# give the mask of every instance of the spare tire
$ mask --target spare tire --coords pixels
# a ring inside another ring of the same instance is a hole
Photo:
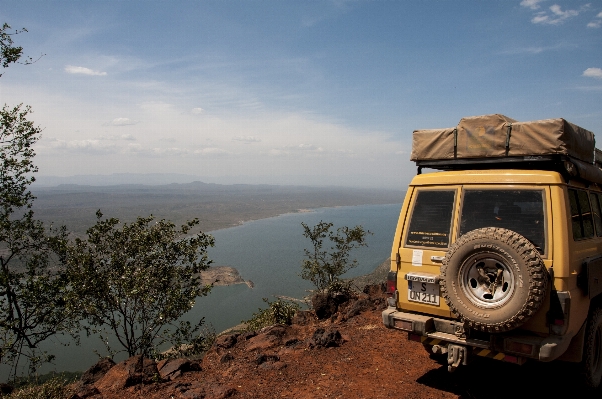
[[[440,280],[441,294],[452,312],[474,329],[489,332],[502,332],[514,329],[526,322],[540,307],[547,291],[548,273],[536,248],[528,239],[513,231],[501,228],[488,227],[471,231],[462,236],[451,246],[442,263]]]

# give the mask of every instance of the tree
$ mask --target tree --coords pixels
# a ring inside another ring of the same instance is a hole
[[[35,220],[31,209],[34,197],[27,187],[35,180],[32,174],[38,170],[31,160],[35,155],[32,146],[39,138],[41,130],[26,118],[31,108],[20,105],[13,108],[4,106],[0,112],[0,362],[11,365],[11,375],[15,377],[21,356],[28,358],[31,369],[35,369],[40,362],[52,360],[52,356],[39,350],[39,344],[53,335],[70,330],[74,323],[65,299],[68,285],[61,267],[61,253],[67,234],[64,228],[47,230],[41,222]]]
[[[363,227],[359,225],[351,228],[345,226],[337,229],[336,233],[330,230],[334,224],[321,221],[317,225],[311,228],[303,222],[304,231],[303,235],[312,241],[313,250],[304,249],[306,259],[303,260],[301,277],[312,282],[320,293],[331,295],[342,292],[348,292],[350,288],[350,283],[344,281],[339,277],[357,265],[357,260],[349,260],[351,249],[362,246],[367,246],[365,239],[367,234],[372,234],[368,231],[364,231]],[[323,248],[326,237],[332,244],[329,251]]]
[[[113,218],[102,220],[102,213],[97,211],[97,224],[87,230],[87,240],[78,239],[69,247],[67,259],[68,273],[73,289],[73,298],[82,298],[79,310],[91,327],[91,331],[100,333],[104,343],[108,334],[113,335],[129,356],[139,354],[156,358],[159,346],[167,342],[182,343],[200,328],[202,320],[193,328],[187,323],[176,324],[179,318],[194,306],[195,298],[209,294],[211,286],[201,286],[199,273],[209,267],[212,262],[207,257],[206,249],[214,244],[214,237],[200,232],[188,238],[191,229],[199,223],[198,219],[190,220],[178,229],[172,222],[162,220],[154,222],[154,217],[139,217],[134,223],[121,225],[118,219]],[[195,344],[199,346],[198,336]]]
[[[4,23],[0,30],[0,63],[4,69],[13,63],[18,63],[23,55],[23,49],[19,46],[15,46],[11,36],[13,36],[27,31],[27,29],[16,30],[11,32],[11,26],[6,23]],[[22,64],[30,64],[34,62],[31,57],[26,57]]]

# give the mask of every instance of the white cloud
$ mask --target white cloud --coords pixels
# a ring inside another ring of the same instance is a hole
[[[112,143],[107,143],[102,140],[93,139],[81,140],[73,140],[67,141],[54,138],[46,140],[50,144],[49,146],[51,149],[70,152],[79,153],[105,154],[110,153],[115,153],[119,152],[119,147]]]
[[[106,76],[107,74],[106,72],[96,71],[85,67],[73,66],[69,65],[64,68],[65,72],[72,74],[80,74],[92,76]]]
[[[252,143],[261,142],[261,139],[257,138],[259,137],[251,136],[237,136],[232,138],[233,141],[238,141],[242,142],[246,144]]]
[[[584,6],[579,10],[567,10],[563,11],[560,5],[555,4],[549,7],[550,12],[546,11],[541,11],[536,13],[532,19],[532,23],[537,24],[558,25],[562,23],[569,18],[577,16],[582,11],[588,8],[588,5]]]
[[[194,153],[196,155],[226,155],[230,153],[229,151],[220,148],[210,147],[208,148],[204,148],[199,150],[195,150]]]
[[[588,68],[583,72],[582,76],[586,77],[590,77],[598,79],[602,79],[602,69],[600,68]]]
[[[522,0],[520,4],[521,6],[529,8],[533,10],[540,8],[539,3],[545,0]]]
[[[199,115],[205,113],[205,110],[203,108],[197,107],[198,108],[193,108],[191,111],[191,113],[195,115]]]
[[[300,144],[298,145],[290,146],[286,146],[285,149],[296,151],[319,151],[319,152],[323,151],[323,147],[318,147],[312,144]]]
[[[100,140],[119,141],[117,140],[135,141],[136,139],[133,135],[129,134],[124,134],[122,135],[118,135],[100,136],[99,138]]]
[[[587,27],[592,28],[598,28],[602,27],[602,12],[596,15],[596,17],[597,19],[587,24]]]
[[[111,121],[108,125],[115,126],[121,126],[134,125],[138,123],[138,121],[135,121],[128,118],[122,117],[118,118],[116,118]]]

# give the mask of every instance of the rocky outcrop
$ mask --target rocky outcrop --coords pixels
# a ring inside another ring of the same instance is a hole
[[[219,336],[210,350],[200,362],[187,359],[168,359],[157,362],[153,360],[136,356],[116,364],[109,359],[105,359],[93,366],[84,374],[72,399],[114,399],[133,398],[156,399],[163,398],[184,399],[223,399],[233,397],[282,397],[271,389],[271,385],[277,376],[294,373],[302,362],[307,373],[307,363],[317,362],[311,370],[322,368],[325,364],[314,360],[353,343],[348,331],[359,331],[362,335],[377,327],[372,325],[365,328],[360,324],[351,328],[364,312],[372,311],[384,305],[384,294],[380,288],[366,288],[365,293],[350,295],[344,301],[342,296],[335,297],[334,301],[324,300],[327,305],[332,306],[328,317],[318,318],[315,310],[306,310],[298,312],[291,325],[276,324],[256,331],[225,333]],[[259,396],[248,396],[242,389],[249,389],[249,378],[253,379],[253,392],[262,392]],[[351,361],[357,348],[350,348],[345,356],[338,361]]]

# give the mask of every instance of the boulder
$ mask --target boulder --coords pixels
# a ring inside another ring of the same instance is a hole
[[[224,334],[226,335],[221,335],[216,338],[215,344],[214,344],[216,348],[221,349],[229,349],[236,345],[238,337],[241,334]]]
[[[115,365],[102,377],[97,381],[94,385],[101,393],[105,391],[116,391],[121,390],[127,387],[142,383],[150,383],[156,381],[158,374],[157,366],[154,360],[137,355]]]
[[[103,358],[84,372],[80,380],[85,385],[93,384],[105,375],[116,363],[112,359],[108,358]]]
[[[162,361],[157,364],[157,368],[160,376],[163,379],[167,379],[172,380],[178,377],[183,373],[190,371],[200,371],[201,368],[199,364],[191,361],[187,359],[167,359]]]
[[[331,330],[326,330],[323,328],[318,328],[314,333],[310,341],[309,345],[311,348],[322,347],[338,347],[345,341],[339,331],[335,329]]]
[[[346,293],[328,294],[330,293],[316,293],[311,299],[313,308],[317,318],[321,320],[328,319],[338,311],[340,305],[347,302],[350,298],[350,294]]]
[[[371,300],[366,298],[362,298],[354,302],[353,303],[347,311],[346,315],[345,315],[347,319],[351,318],[359,314],[363,311],[365,311],[373,308],[374,304]]]

